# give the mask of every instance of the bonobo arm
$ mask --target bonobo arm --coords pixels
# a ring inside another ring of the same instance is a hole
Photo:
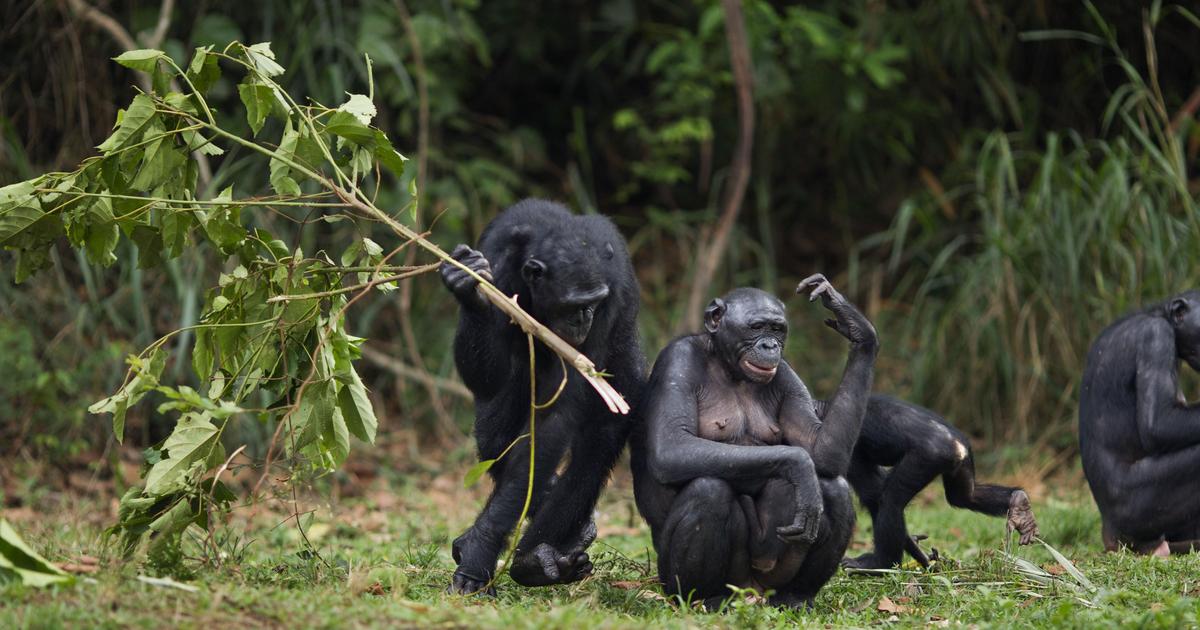
[[[1169,323],[1159,318],[1151,318],[1138,346],[1136,359],[1137,427],[1143,449],[1148,453],[1161,453],[1173,451],[1200,443],[1200,409],[1177,401],[1177,363],[1174,333]]]
[[[699,437],[697,392],[705,369],[706,354],[690,339],[684,338],[673,343],[664,350],[655,365],[643,405],[647,439],[646,463],[655,480],[665,485],[679,485],[701,477],[714,477],[729,480],[753,480],[779,477],[796,487],[798,511],[794,525],[805,531],[805,536],[810,543],[815,537],[821,514],[821,492],[811,457],[803,448],[788,446],[745,446],[720,443]]]
[[[818,422],[811,396],[797,375],[786,364],[782,364],[776,376],[784,395],[781,411],[781,419],[787,443],[809,448],[818,475],[825,477],[846,476],[852,452],[860,432],[873,380],[873,368],[878,349],[878,341],[874,327],[862,313],[831,286],[823,276],[817,274],[801,282],[796,292],[811,291],[811,299],[821,298],[822,302],[835,316],[825,322],[852,342],[842,379],[835,393],[824,405],[824,411]]]
[[[455,340],[456,365],[464,382],[477,398],[491,398],[506,384],[512,370],[513,354],[510,341],[512,333],[506,317],[486,301],[478,292],[478,281],[463,270],[444,261],[438,269],[443,282],[460,303],[460,318]],[[488,280],[492,280],[491,265],[481,253],[464,244],[459,244],[451,253],[452,257]]]

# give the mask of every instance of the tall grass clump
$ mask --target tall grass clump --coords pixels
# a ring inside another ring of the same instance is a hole
[[[905,203],[888,231],[863,243],[864,249],[886,248],[896,301],[886,303],[880,316],[895,369],[881,375],[881,384],[903,390],[987,439],[1018,440],[1057,450],[1073,448],[1078,384],[1089,344],[1104,327],[1120,315],[1200,283],[1200,220],[1184,139],[1195,122],[1174,120],[1157,85],[1153,27],[1161,15],[1153,10],[1146,17],[1146,69],[1144,77],[1118,48],[1105,22],[1093,15],[1127,81],[1113,92],[1104,120],[1107,133],[1104,139],[1086,139],[1071,131],[1048,133],[1035,147],[1000,131],[983,137],[971,147],[974,173],[942,197],[915,198]]]

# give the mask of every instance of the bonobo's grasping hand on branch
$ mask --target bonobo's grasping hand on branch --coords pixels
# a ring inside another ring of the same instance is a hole
[[[877,345],[873,326],[819,274],[800,284],[834,313],[833,326],[852,341],[851,357],[841,386],[823,417],[819,417],[807,388],[781,355],[789,330],[781,301],[758,289],[738,289],[710,303],[704,314],[705,332],[674,340],[657,358],[640,412],[643,423],[635,432],[632,455],[637,505],[652,529],[665,591],[704,598],[723,598],[729,584],[775,589],[774,603],[788,605],[806,604],[834,572],[848,541],[854,521],[848,486],[842,478],[860,426]]]

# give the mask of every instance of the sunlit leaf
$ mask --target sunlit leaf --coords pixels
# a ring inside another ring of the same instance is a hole
[[[132,69],[148,73],[153,72],[157,65],[158,60],[166,55],[163,51],[152,49],[140,49],[126,52],[118,56],[113,58],[119,64]]]

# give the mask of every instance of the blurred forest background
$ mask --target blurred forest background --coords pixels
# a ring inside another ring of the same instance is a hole
[[[1195,285],[1200,277],[1200,180],[1193,178],[1200,150],[1200,23],[1195,6],[1111,0],[747,1],[742,4],[751,64],[754,123],[745,196],[705,300],[737,285],[754,285],[786,296],[809,272],[824,271],[876,321],[883,341],[876,387],[932,407],[981,441],[985,466],[1002,466],[1034,456],[1039,473],[1073,465],[1078,379],[1089,342],[1109,321],[1129,310]],[[78,164],[109,134],[117,109],[131,99],[139,77],[108,59],[131,48],[159,47],[183,64],[197,45],[268,41],[289,71],[282,79],[289,91],[332,104],[366,88],[365,52],[374,64],[377,121],[412,162],[404,180],[381,192],[381,207],[401,207],[415,182],[422,197],[421,225],[444,247],[471,241],[500,209],[525,196],[543,196],[613,217],[629,241],[642,286],[641,322],[648,359],[690,321],[685,311],[698,258],[707,254],[732,181],[739,128],[738,99],[722,8],[717,0],[525,0],[199,1],[34,0],[1,4],[0,26],[0,186]],[[117,264],[101,268],[63,243],[55,252],[53,268],[16,285],[11,252],[0,254],[0,452],[67,468],[113,456],[110,424],[85,408],[121,385],[124,358],[169,330],[195,323],[203,292],[223,270],[194,247],[160,273],[137,270],[135,247],[126,240]],[[371,340],[360,366],[380,411],[382,448],[402,434],[469,455],[470,400],[454,372],[451,348],[457,306],[431,273],[390,294],[369,296],[351,312],[350,330]],[[831,392],[844,362],[844,342],[821,325],[819,308],[792,302],[794,329],[787,356],[818,393]],[[234,150],[212,162],[207,195],[231,184],[246,193],[268,190],[265,163]],[[311,251],[323,243],[349,242],[353,230],[337,222],[303,231],[263,212],[250,217]],[[127,443],[146,447],[172,426],[144,403],[130,416]],[[250,419],[228,438],[261,453],[273,430]],[[186,383],[190,337],[182,334],[167,378]],[[219,107],[238,103],[234,83],[225,83],[209,99]]]

